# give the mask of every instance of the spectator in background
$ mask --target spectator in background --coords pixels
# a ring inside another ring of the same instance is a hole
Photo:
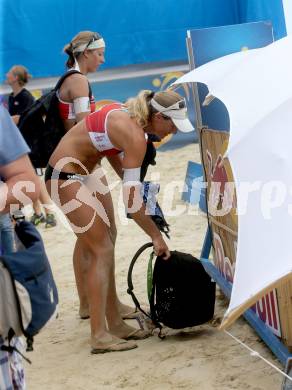
[[[39,191],[39,182],[27,154],[29,149],[17,128],[11,119],[6,109],[0,103],[0,173],[1,177],[5,183],[0,183],[1,188],[0,195],[0,216],[9,211],[11,205],[18,205],[23,206],[24,204],[20,203],[20,196],[13,191],[15,185],[23,181],[34,188],[26,188],[22,186],[21,190],[23,194],[21,198],[28,200],[29,199],[33,200],[37,198]],[[24,374],[21,357],[19,354],[14,351],[12,353],[1,350],[1,346],[5,343],[0,331],[0,390],[9,390],[13,389],[24,390],[25,388]],[[20,350],[22,346],[19,337],[12,337],[11,345]]]
[[[6,73],[7,83],[12,87],[12,92],[9,96],[8,101],[8,110],[14,121],[16,125],[18,124],[20,115],[29,107],[33,104],[34,98],[30,92],[25,88],[25,86],[31,77],[27,70],[24,66],[20,65],[15,65]]]
[[[8,110],[13,119],[14,123],[18,124],[20,116],[24,111],[32,105],[35,99],[29,91],[24,87],[32,76],[28,72],[27,68],[21,65],[15,65],[6,73],[7,83],[12,87],[12,92],[9,96],[8,101]],[[40,199],[35,201],[33,204],[34,213],[30,221],[35,225],[42,223],[45,223],[46,228],[56,226],[56,220],[51,208],[47,207],[47,205],[51,205],[52,203],[45,186],[42,180],[40,179],[41,190],[40,193]],[[37,170],[36,173],[40,176],[42,175],[42,171]],[[42,211],[42,204],[44,210],[45,216]],[[6,219],[6,229],[7,227],[7,216]]]
[[[25,85],[28,81],[31,76],[25,67],[20,65],[15,65],[10,69],[6,75],[7,79],[7,83],[11,86],[12,92],[8,98],[8,109],[11,116],[15,124],[18,124],[20,115],[33,103],[34,99],[30,92],[24,88]],[[14,251],[14,231],[9,212],[0,216],[0,244],[2,248],[2,252],[6,254]]]

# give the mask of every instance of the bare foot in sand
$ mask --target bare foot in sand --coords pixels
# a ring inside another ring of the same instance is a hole
[[[139,340],[144,339],[152,335],[151,334],[148,330],[146,330],[138,329],[131,326],[123,322],[123,323],[117,326],[113,326],[109,328],[109,332],[113,335],[119,338],[127,340]]]
[[[119,305],[119,310],[123,319],[133,319],[137,318],[137,317],[139,313],[138,309],[135,308],[128,305],[124,304],[120,302]]]
[[[132,349],[137,348],[137,344],[132,341],[127,341],[114,336],[108,333],[104,333],[102,337],[97,337],[95,336],[91,338],[91,353],[94,354],[100,354],[110,352],[115,352],[131,350]]]

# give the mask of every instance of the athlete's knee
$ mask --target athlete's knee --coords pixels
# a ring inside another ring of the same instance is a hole
[[[106,236],[101,239],[96,239],[88,240],[86,244],[87,259],[88,257],[92,261],[104,262],[103,261],[107,262],[111,261],[112,258],[114,254],[114,244],[109,234],[106,235]]]

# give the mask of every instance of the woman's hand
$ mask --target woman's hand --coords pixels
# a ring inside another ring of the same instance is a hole
[[[162,256],[163,259],[166,260],[170,257],[170,253],[169,249],[162,236],[163,235],[160,235],[152,239],[154,250],[155,255],[158,256]]]

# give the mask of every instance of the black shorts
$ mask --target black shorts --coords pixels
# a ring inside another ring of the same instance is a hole
[[[53,179],[64,180],[64,181],[69,180],[76,180],[82,182],[84,182],[87,176],[85,175],[81,175],[74,173],[64,172],[54,169],[52,166],[48,165],[45,172],[45,176],[44,178],[46,183],[49,180]]]

